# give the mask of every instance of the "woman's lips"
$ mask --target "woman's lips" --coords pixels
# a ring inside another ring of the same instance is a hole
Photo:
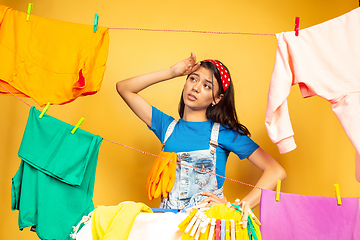
[[[188,99],[192,101],[193,101],[197,100],[196,96],[192,95],[193,94],[188,94]]]

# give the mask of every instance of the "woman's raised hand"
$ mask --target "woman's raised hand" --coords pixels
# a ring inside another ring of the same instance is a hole
[[[191,56],[188,58],[172,66],[171,69],[173,77],[176,77],[188,75],[199,69],[200,65],[200,61],[199,63],[196,63],[196,57],[194,53],[191,53]]]

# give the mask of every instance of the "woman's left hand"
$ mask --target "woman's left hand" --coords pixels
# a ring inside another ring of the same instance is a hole
[[[210,192],[202,192],[199,194],[207,196],[209,196],[205,199],[203,200],[198,204],[209,203],[206,205],[207,207],[219,204],[227,204],[227,201],[224,195],[224,199],[219,198],[219,197],[214,194]]]

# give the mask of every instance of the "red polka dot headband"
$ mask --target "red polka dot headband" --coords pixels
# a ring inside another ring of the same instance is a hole
[[[229,87],[230,83],[230,77],[228,72],[224,66],[223,64],[216,60],[205,60],[202,62],[212,62],[217,68],[220,74],[222,83],[222,85],[225,92],[228,87]]]

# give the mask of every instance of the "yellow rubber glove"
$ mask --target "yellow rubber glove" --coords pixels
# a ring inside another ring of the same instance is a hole
[[[176,169],[176,164],[177,154],[170,152],[164,152],[162,151],[156,159],[150,171],[147,181],[147,186],[146,186],[148,194],[149,199],[152,200],[159,197],[163,194],[163,197],[167,197],[173,186],[175,181]],[[175,162],[168,161],[170,160]]]

